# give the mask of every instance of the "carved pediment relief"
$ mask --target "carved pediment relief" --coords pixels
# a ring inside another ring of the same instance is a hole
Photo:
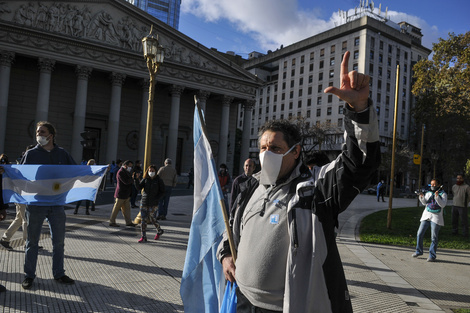
[[[117,5],[114,0],[104,1],[69,2],[49,1],[16,1],[0,1],[0,20],[8,21],[21,26],[54,33],[77,40],[82,39],[96,42],[137,53],[142,54],[142,38],[148,35],[152,21],[143,16],[141,18],[133,12],[126,12],[125,7]],[[178,31],[157,31],[160,42],[165,49],[165,58],[170,61],[212,72],[229,73],[229,71],[218,65],[210,57],[199,51],[197,47],[187,42],[177,35]],[[53,48],[61,52],[65,50],[65,45],[37,39],[33,44],[39,48],[51,43]],[[24,35],[24,38],[12,38],[13,41],[18,43],[30,39]]]

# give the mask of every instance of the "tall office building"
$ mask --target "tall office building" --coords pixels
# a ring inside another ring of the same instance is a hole
[[[153,16],[164,22],[169,25],[178,30],[179,26],[179,18],[180,12],[181,0],[125,0]]]
[[[422,34],[420,29],[405,22],[396,24],[385,18],[368,10],[363,10],[355,15],[345,18],[342,24],[332,29],[275,51],[264,54],[253,52],[242,66],[265,82],[264,86],[258,89],[255,104],[252,110],[240,110],[237,127],[241,128],[246,121],[250,123],[250,136],[250,157],[258,157],[257,134],[260,127],[267,121],[273,119],[286,119],[298,116],[304,118],[306,125],[317,125],[327,129],[327,137],[329,144],[322,145],[322,150],[332,150],[331,154],[339,153],[343,139],[344,124],[343,113],[347,104],[331,94],[322,93],[327,86],[340,86],[340,65],[345,52],[350,50],[349,69],[370,75],[370,95],[379,118],[380,139],[385,151],[391,144],[393,137],[397,65],[399,64],[397,124],[397,138],[403,143],[409,138],[411,121],[411,110],[414,99],[411,93],[412,85],[412,66],[422,58],[427,58],[431,50],[421,45]]]

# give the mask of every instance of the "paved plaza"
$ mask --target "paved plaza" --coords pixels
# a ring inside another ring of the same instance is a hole
[[[192,212],[193,196],[181,191],[171,198],[168,219],[160,223],[165,232],[158,241],[151,239],[146,243],[139,245],[140,228],[125,227],[122,215],[118,215],[119,228],[109,227],[108,220],[113,204],[99,204],[90,215],[85,215],[85,208],[81,207],[78,214],[74,216],[72,207],[67,207],[67,230],[65,246],[65,273],[77,281],[70,286],[58,284],[52,277],[52,249],[48,226],[44,224],[42,239],[39,244],[45,247],[39,253],[37,275],[31,290],[22,290],[24,251],[20,229],[12,239],[13,252],[0,248],[0,281],[9,291],[0,294],[0,312],[184,312],[179,291]],[[343,262],[355,312],[451,312],[449,308],[470,307],[470,251],[439,249],[437,263],[427,263],[425,257],[412,258],[413,249],[406,247],[386,246],[360,243],[355,239],[360,220],[372,212],[387,208],[388,204],[376,202],[374,196],[359,195],[350,208],[340,215],[340,224],[338,236],[338,245]],[[416,199],[394,199],[394,208],[416,205]],[[12,207],[6,221],[0,222],[0,232],[4,231],[15,216]],[[148,226],[148,238],[153,238],[155,234],[154,226]],[[132,217],[138,213],[138,209],[132,209]]]

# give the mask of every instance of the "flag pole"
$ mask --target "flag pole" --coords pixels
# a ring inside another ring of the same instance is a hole
[[[222,211],[226,230],[230,248],[234,264],[235,262],[237,257],[237,253],[235,247],[235,245],[233,239],[233,234],[230,227],[228,214],[226,209],[224,199],[221,199],[219,203]],[[198,113],[201,124],[202,131],[205,137],[208,138],[206,130],[205,121],[204,117],[200,108],[198,104],[198,101],[196,95],[194,97],[195,103]]]

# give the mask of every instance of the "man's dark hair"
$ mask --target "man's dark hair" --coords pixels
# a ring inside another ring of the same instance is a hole
[[[41,121],[37,123],[36,128],[43,126],[44,127],[48,129],[49,133],[53,135],[53,143],[55,143],[56,134],[56,130],[55,128],[50,122],[46,121]]]
[[[220,165],[220,168],[228,169],[227,165],[223,163]]]
[[[329,163],[330,161],[326,154],[322,152],[315,152],[308,160],[306,163],[308,165],[313,165],[320,166],[320,167]]]
[[[266,131],[279,132],[283,134],[284,139],[290,149],[294,144],[300,143],[301,139],[301,134],[299,129],[297,125],[293,123],[288,120],[282,119],[277,120],[271,120],[265,123],[260,129],[258,133],[258,146],[260,146],[260,141],[262,136]]]
[[[436,181],[437,184],[441,184],[440,183],[439,179],[435,178],[432,178],[431,181]]]
[[[128,166],[129,164],[133,164],[133,162],[129,160],[125,160],[127,161],[124,161],[122,165],[124,166]]]

